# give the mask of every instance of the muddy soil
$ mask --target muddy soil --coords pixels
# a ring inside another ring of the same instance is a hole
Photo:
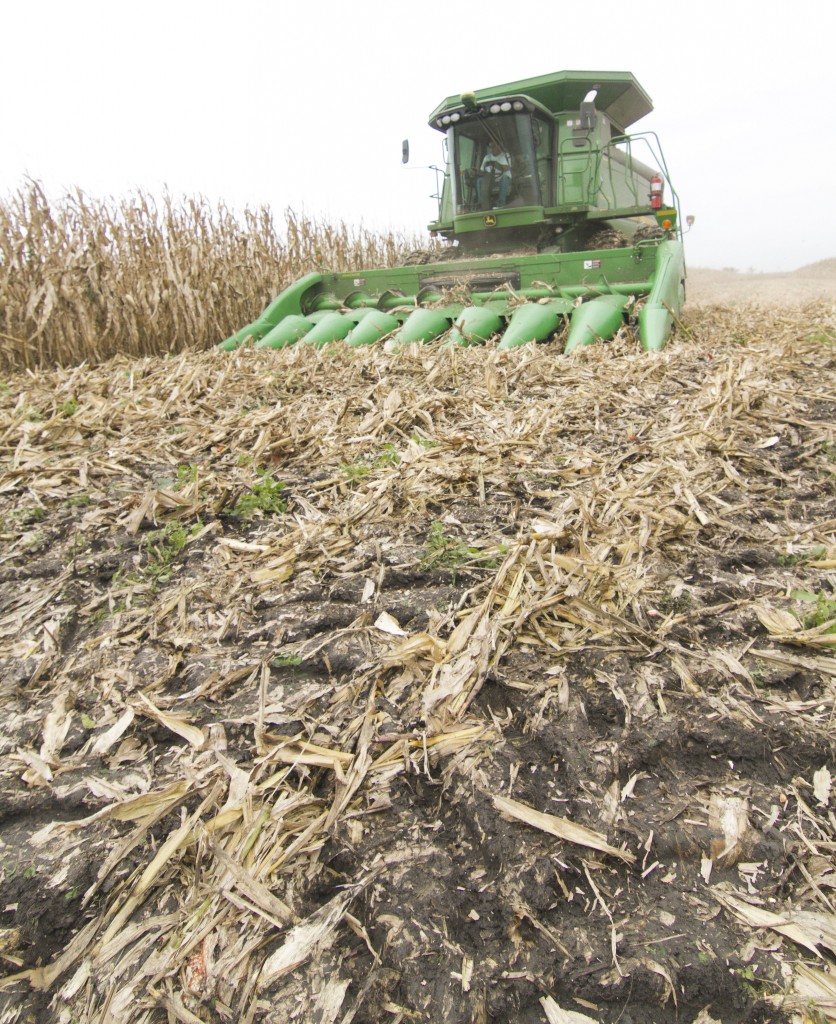
[[[309,352],[209,354],[11,377],[0,390],[0,944],[2,1021],[345,1022],[729,1024],[810,1020],[811,984],[833,966],[836,821],[829,777],[834,770],[836,513],[834,307],[818,304],[792,314],[695,310],[665,353],[641,354],[627,330],[611,344],[564,359],[551,350],[335,354]]]

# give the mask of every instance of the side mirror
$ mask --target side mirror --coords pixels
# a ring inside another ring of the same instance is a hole
[[[686,215],[686,223],[689,228],[691,228],[695,222],[695,215]]]
[[[402,143],[402,163],[407,164],[409,160],[409,143],[408,139],[404,139]]]

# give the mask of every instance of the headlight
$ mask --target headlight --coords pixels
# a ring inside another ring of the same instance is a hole
[[[523,102],[518,100],[519,101],[514,101],[513,106],[514,111],[521,111],[525,108]]]
[[[495,114],[499,113],[501,109],[500,104],[495,103],[490,106],[489,110],[491,114]]]
[[[512,104],[507,101],[501,104],[500,109],[503,112],[510,112],[512,108]]]
[[[461,116],[459,112],[453,112],[455,113],[451,114],[450,119],[454,123],[459,121]]]

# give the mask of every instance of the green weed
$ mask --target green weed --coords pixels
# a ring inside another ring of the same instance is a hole
[[[761,997],[763,988],[766,983],[766,979],[757,976],[754,969],[750,964],[745,967],[733,968],[732,973],[738,981],[743,991],[749,1000],[756,1003]]]
[[[97,624],[112,616],[117,615],[127,610],[127,602],[123,599],[115,601],[110,600],[99,607],[89,617],[90,624]]]
[[[389,468],[400,464],[401,458],[395,446],[387,442],[383,447],[381,454],[372,460],[370,457],[361,457],[350,463],[344,462],[340,464],[340,468],[350,483],[356,483],[371,474],[373,470]]]
[[[390,443],[383,444],[382,454],[378,456],[375,461],[375,465],[380,468],[384,468],[399,465],[401,461],[401,458],[397,451],[396,447]]]
[[[657,606],[659,611],[666,615],[676,615],[683,614],[692,608],[692,595],[687,591],[683,591],[675,597],[670,593],[662,595],[659,600]]]
[[[791,597],[796,600],[808,604],[815,604],[815,608],[803,617],[802,622],[805,629],[815,629],[836,618],[836,598],[830,597],[821,592],[817,593],[801,590],[792,590]],[[836,633],[836,621],[832,626],[826,630],[827,634]]]
[[[445,533],[442,522],[435,521],[430,525],[425,546],[425,554],[421,562],[422,568],[426,569],[432,567],[457,568],[467,564],[484,568],[497,568],[498,560],[493,554],[488,555],[458,539]],[[507,549],[503,544],[496,550],[503,555]]]
[[[258,479],[249,492],[241,495],[238,499],[233,509],[233,514],[245,519],[251,518],[255,512],[259,511],[268,514],[277,514],[284,513],[287,509],[287,501],[281,496],[285,486],[283,482],[274,480],[270,471],[257,469]]]
[[[779,555],[777,559],[779,565],[786,566],[791,566],[824,559],[827,554],[827,548],[822,545],[817,545],[812,548],[787,555]]]
[[[19,510],[15,514],[15,518],[17,518],[21,525],[28,525],[33,523],[42,521],[46,515],[45,510],[39,506],[28,506]]]
[[[176,485],[178,489],[182,488],[195,481],[198,476],[198,467],[193,463],[186,465],[179,465],[177,468],[177,476]]]
[[[429,449],[438,447],[438,442],[430,439],[425,438],[414,432],[409,439],[424,448]]]
[[[172,574],[174,560],[190,539],[203,528],[200,519],[190,528],[176,520],[168,522],[162,529],[149,534],[146,544],[151,554],[151,558],[142,571],[142,576],[156,584],[166,582]]]
[[[66,401],[62,404],[60,411],[62,416],[70,418],[79,410],[79,404],[77,400],[73,398]]]
[[[194,463],[186,465],[182,464],[176,467],[176,475],[172,477],[168,475],[155,477],[154,482],[156,486],[165,489],[179,490],[196,480],[198,475],[198,468]]]
[[[340,463],[340,469],[350,483],[355,483],[363,479],[371,473],[372,467],[362,458],[350,463]]]
[[[288,668],[295,668],[302,664],[302,658],[297,655],[283,655],[272,659],[270,663],[272,667],[277,669]]]

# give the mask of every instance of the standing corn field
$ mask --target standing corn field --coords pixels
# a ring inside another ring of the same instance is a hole
[[[223,204],[214,207],[203,197],[176,199],[168,194],[159,200],[140,192],[118,199],[94,199],[77,189],[52,203],[39,183],[33,180],[0,203],[0,367],[7,369],[101,361],[115,354],[157,355],[207,347],[258,311],[273,294],[296,277],[319,264],[345,270],[365,264],[390,265],[419,241],[397,232],[382,235],[285,211],[283,228],[276,225],[271,211],[264,206],[235,213]]]

